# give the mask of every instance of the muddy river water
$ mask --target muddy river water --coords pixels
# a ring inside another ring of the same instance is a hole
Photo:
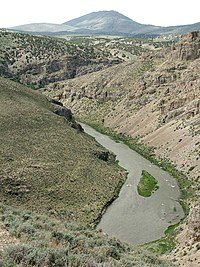
[[[178,201],[180,194],[176,180],[167,173],[131,149],[125,144],[116,142],[109,137],[98,132],[89,126],[81,124],[85,132],[92,136],[103,146],[115,154],[120,166],[121,166],[128,171],[128,177],[121,190],[119,196],[107,209],[97,227],[102,229],[105,233],[118,238],[123,241],[137,245],[156,240],[164,236],[164,232],[167,228],[170,225],[178,223],[184,216],[183,210]],[[153,193],[151,197],[143,197],[137,194],[137,185],[140,180],[142,170],[146,170],[155,177],[158,182],[159,189]]]

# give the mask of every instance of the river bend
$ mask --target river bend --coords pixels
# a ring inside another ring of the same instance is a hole
[[[115,154],[120,166],[121,166],[128,171],[128,177],[120,192],[119,196],[107,209],[97,227],[101,229],[106,233],[119,239],[136,245],[146,243],[161,238],[168,226],[177,223],[184,217],[184,213],[178,201],[180,193],[176,180],[166,172],[143,157],[123,143],[117,143],[109,137],[98,132],[89,126],[81,123],[82,126],[85,132],[95,138],[97,142]],[[137,194],[137,185],[140,180],[142,170],[146,170],[155,177],[158,182],[159,189],[153,193],[151,197],[143,197]]]

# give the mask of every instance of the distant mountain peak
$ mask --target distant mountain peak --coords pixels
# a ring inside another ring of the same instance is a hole
[[[102,32],[103,33],[129,33],[141,25],[143,25],[138,23],[118,12],[113,10],[109,11],[105,10],[103,11],[93,12],[82,16],[71,20],[64,23],[64,25],[72,26],[72,27],[85,29]]]
[[[101,35],[136,36],[158,36],[162,34],[181,34],[190,32],[200,30],[200,22],[194,24],[188,25],[183,25],[166,27],[156,26],[148,24],[142,24],[132,20],[132,19],[114,10],[103,10],[101,11],[93,12],[71,20],[67,21],[62,24],[40,23],[36,23],[18,26],[11,28],[18,31],[33,32],[42,34],[57,34],[55,33],[63,34],[70,34]]]

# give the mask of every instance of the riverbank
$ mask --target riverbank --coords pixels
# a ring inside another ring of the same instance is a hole
[[[81,118],[78,118],[78,120],[90,126],[99,132],[107,135],[117,142],[121,142],[125,144],[131,149],[132,149],[154,164],[166,171],[176,179],[178,183],[180,190],[181,193],[180,198],[180,204],[181,204],[184,211],[186,217],[189,213],[189,208],[187,204],[187,199],[192,197],[194,195],[194,191],[191,187],[191,181],[187,178],[185,174],[176,169],[175,165],[171,162],[165,159],[163,159],[155,157],[154,150],[152,147],[149,147],[143,143],[140,142],[136,139],[134,139],[129,136],[124,134],[120,134],[107,127],[104,126],[104,125],[97,122],[92,121],[92,122],[86,119],[82,120]]]

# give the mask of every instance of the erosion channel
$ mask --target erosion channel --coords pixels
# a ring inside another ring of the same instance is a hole
[[[84,124],[81,124],[85,132],[96,139],[100,144],[115,154],[120,166],[121,166],[128,171],[128,177],[120,192],[119,196],[107,209],[103,215],[100,222],[97,227],[102,229],[106,233],[119,239],[134,244],[141,244],[161,238],[168,226],[178,223],[180,219],[184,217],[184,213],[181,206],[178,201],[180,194],[176,180],[167,173],[131,149],[125,144],[116,142],[109,137],[98,132],[89,126]],[[138,194],[137,190],[137,186],[140,180],[142,170],[145,170],[155,177],[158,182],[159,189],[153,193],[150,197],[143,197]]]

